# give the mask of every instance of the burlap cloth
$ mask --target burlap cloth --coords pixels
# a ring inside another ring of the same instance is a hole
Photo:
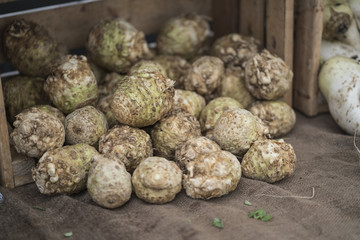
[[[71,239],[208,239],[360,239],[360,176],[359,157],[353,145],[353,137],[344,134],[336,125],[328,113],[314,118],[307,118],[297,113],[297,124],[285,140],[293,145],[297,156],[296,174],[286,180],[273,184],[242,178],[236,190],[227,196],[206,201],[191,199],[182,190],[173,201],[164,205],[154,205],[145,203],[133,195],[130,201],[123,207],[113,210],[104,209],[94,203],[86,191],[74,196],[60,196],[48,197],[40,194],[35,185],[31,184],[10,190],[0,187],[0,191],[6,200],[0,204],[0,239],[65,239],[64,233],[73,232]],[[248,212],[260,208],[272,214],[274,218],[268,222],[248,218]],[[290,198],[278,198],[258,195],[267,194],[282,196],[312,196],[312,188],[315,188],[315,195],[312,199]],[[218,229],[211,225],[214,217],[223,219],[224,229]],[[33,208],[36,204],[47,210],[43,211]],[[252,206],[243,205],[245,200],[251,201]],[[357,140],[360,146],[360,136]]]

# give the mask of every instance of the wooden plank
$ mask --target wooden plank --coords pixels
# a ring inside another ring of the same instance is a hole
[[[30,157],[25,156],[27,155],[17,153],[14,147],[11,147],[12,165],[13,170],[13,174],[15,177],[18,176],[22,176],[30,174],[32,169],[35,165],[35,159]]]
[[[293,67],[293,44],[294,22],[294,0],[268,0],[266,7],[266,42],[265,47],[271,52],[282,58],[288,66],[292,69]],[[284,101],[288,103],[292,107],[292,91],[289,91],[284,97]],[[290,89],[292,90],[292,85]]]
[[[32,178],[32,175],[31,174],[27,174],[27,175],[20,176],[16,176],[14,177],[14,181],[15,187],[17,187],[27,184],[34,182]]]
[[[322,19],[324,3],[324,0],[296,0],[296,15],[295,38],[295,48],[294,53],[295,57],[294,62],[294,108],[295,108],[308,116],[314,116],[319,113],[318,104],[318,84],[317,80],[320,63],[321,35],[322,31]]]
[[[252,36],[259,40],[262,48],[264,47],[265,41],[265,12],[266,0],[240,0],[239,7],[239,33],[246,36]]]
[[[2,86],[1,81],[1,77],[0,80],[0,184],[6,188],[14,188],[13,171],[12,166],[12,162],[10,149],[9,138],[7,123],[4,103],[3,98]]]
[[[0,32],[14,20],[22,17],[28,20],[34,21],[44,26],[57,41],[63,44],[69,49],[79,48],[85,45],[89,30],[95,24],[102,19],[107,18],[120,17],[130,22],[138,29],[143,31],[147,34],[152,34],[157,32],[166,20],[172,17],[188,12],[196,12],[196,13],[211,16],[211,0],[199,0],[195,1],[191,0],[174,1],[162,0],[108,0],[67,7],[59,8],[51,10],[33,13],[25,14],[21,16],[11,17],[0,19]],[[0,63],[7,61],[0,47]]]
[[[213,0],[212,3],[212,10],[213,28],[215,36],[215,39],[230,33],[238,32],[238,19],[239,1],[237,0],[229,0],[225,1],[219,0]]]

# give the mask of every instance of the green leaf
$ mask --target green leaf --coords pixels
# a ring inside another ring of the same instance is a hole
[[[260,219],[263,221],[266,222],[271,220],[272,219],[272,215],[270,214],[266,215]]]
[[[265,222],[270,221],[272,219],[272,215],[270,214],[266,214],[266,211],[262,209],[260,209],[253,211],[249,212],[249,218],[252,218],[259,219]]]
[[[222,220],[218,218],[214,218],[212,224],[214,226],[218,228],[222,228],[220,229],[224,228],[223,221]]]
[[[65,235],[63,236],[68,237],[72,237],[73,233],[72,232],[68,232],[63,234]]]
[[[262,209],[259,209],[255,211],[254,216],[255,219],[260,219],[264,217],[265,215],[266,217],[266,211]]]
[[[245,199],[244,204],[248,206],[252,206],[252,203],[247,200],[246,201]]]
[[[33,208],[38,210],[45,211],[47,210],[39,206],[33,206]]]

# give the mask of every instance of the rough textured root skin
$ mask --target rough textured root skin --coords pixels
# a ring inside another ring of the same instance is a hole
[[[245,85],[245,78],[244,71],[242,67],[230,67],[225,69],[225,72],[220,85],[217,89],[216,91],[216,95],[220,97],[230,97],[236,100],[240,103],[241,103],[244,108],[248,108],[250,105],[256,101],[255,97],[248,91]]]
[[[208,23],[206,18],[203,16],[192,14],[185,14],[173,18],[167,21],[160,30],[157,39],[157,48],[159,53],[163,55],[177,55],[182,57],[186,59],[190,59],[196,55],[200,55],[209,47],[207,46],[211,35],[210,27]]]
[[[36,105],[35,107],[52,115],[56,117],[64,124],[65,119],[65,115],[58,109],[49,105]]]
[[[271,138],[278,138],[283,136],[290,132],[294,126],[296,122],[296,118],[295,111],[286,103],[277,99],[276,101],[265,101],[257,102],[251,106],[249,110],[252,114],[260,118],[264,124],[268,127]]]
[[[3,36],[3,44],[5,52],[14,67],[23,75],[35,77],[46,77],[50,72],[51,67],[62,54],[59,50],[56,41],[52,38],[44,27],[36,23],[22,19],[13,21],[4,31]]]
[[[248,60],[258,53],[258,48],[259,42],[255,38],[243,36],[235,33],[231,33],[220,38],[216,40],[213,44],[211,48],[211,55],[215,56],[219,58],[224,62],[226,67],[231,66],[241,66]]]
[[[66,143],[70,145],[80,143],[84,143],[88,144],[92,146],[96,146],[101,136],[107,132],[108,128],[108,124],[105,115],[99,110],[91,106],[87,106],[82,108],[78,109],[67,115],[64,123],[66,136]]]
[[[254,142],[261,139],[265,139],[269,132],[268,128],[267,128],[259,118],[255,116],[245,109],[236,108],[228,110],[223,113],[215,124],[213,136],[215,141],[219,144],[222,149],[230,152],[240,158],[242,157]]]
[[[54,105],[66,114],[70,113],[76,109],[89,105],[95,105],[98,99],[98,89],[95,77],[87,63],[87,59],[85,56],[67,55],[57,64],[53,66],[51,73],[48,77],[44,85],[44,90],[49,96]]]
[[[110,96],[107,96],[100,98],[96,107],[105,115],[108,125],[109,128],[111,128],[115,125],[119,123],[118,122],[114,116],[111,110],[112,95],[108,95]]]
[[[184,85],[186,90],[194,91],[208,99],[212,97],[212,94],[221,83],[222,77],[224,73],[224,63],[219,58],[210,56],[202,56],[192,63],[191,67],[188,71],[184,78]]]
[[[360,51],[360,34],[358,30],[358,26],[356,20],[353,16],[353,12],[350,6],[348,1],[325,1],[324,11],[323,16],[323,39],[330,40],[338,40],[342,42],[350,45],[359,51]]]
[[[359,108],[360,104],[359,100],[360,92],[360,74],[359,76],[360,68],[359,63],[355,60],[337,56],[336,57],[330,58],[322,67],[319,74],[319,87],[321,92],[324,96],[328,103],[330,113],[337,124],[348,134],[353,135],[360,130],[360,113]]]
[[[218,151],[222,151],[219,145],[215,142],[207,138],[207,137],[200,136],[191,139],[185,142],[180,148],[176,150],[175,155],[175,161],[176,163],[185,174],[186,172],[186,164],[190,162],[195,160],[200,154],[209,153]]]
[[[126,167],[127,171],[132,172],[136,169],[139,164],[145,159],[153,156],[153,151],[151,139],[149,135],[143,130],[136,128],[131,127],[124,125],[122,126],[116,125],[100,138],[99,145],[99,152],[101,153],[114,155],[114,156],[122,161]]]
[[[146,42],[144,33],[138,30],[129,23],[121,19],[114,19],[110,20],[102,20],[90,29],[86,47],[90,57],[95,63],[109,71],[121,72],[125,73],[128,72],[132,65],[142,59],[146,59],[151,57],[151,53]]]
[[[271,100],[275,100],[283,97],[290,88],[293,78],[293,74],[291,70],[285,63],[282,59],[272,54],[267,50],[263,50],[262,52],[256,55],[245,64],[245,81],[246,87],[253,96],[258,99]]]
[[[217,121],[222,114],[223,113],[227,110],[235,108],[243,108],[243,107],[239,102],[232,98],[228,97],[219,97],[212,100],[205,106],[201,112],[199,122],[200,122],[201,130],[202,132],[206,132],[213,129]]]
[[[64,144],[65,138],[65,130],[62,121],[52,114],[49,113],[36,107],[33,107],[25,110],[16,116],[16,120],[13,125],[14,125],[14,129],[10,136],[16,148],[17,152],[22,153],[30,157],[40,158],[47,150],[55,148],[60,147]]]
[[[98,154],[96,149],[86,144],[78,144],[74,145],[70,145],[50,150],[45,153],[32,171],[32,176],[40,192],[46,195],[65,194],[70,195],[84,190],[86,187],[88,172],[90,168],[92,155]]]
[[[183,144],[188,140],[194,137],[201,136],[200,125],[196,118],[190,114],[185,112],[176,112],[171,115],[167,117],[160,120],[154,127],[151,131],[151,137],[153,141],[154,151],[155,155],[163,157],[170,160],[173,160],[175,156],[175,151]]]
[[[99,205],[106,208],[115,208],[119,207],[123,205],[130,199],[132,191],[131,176],[126,170],[122,163],[105,155],[94,155],[92,158],[92,163],[89,171],[87,185],[87,189],[92,199]]]
[[[273,183],[279,181],[292,175],[295,169],[296,157],[293,147],[282,140],[270,140],[262,140],[256,141],[244,156],[242,160],[242,172],[245,177],[258,180],[264,181],[269,183]]]
[[[227,194],[235,189],[237,186],[241,177],[241,165],[237,158],[229,152],[225,151],[218,151],[215,152],[200,154],[192,161],[186,164],[187,173],[183,174],[183,184],[187,195],[193,198],[206,199],[210,199],[216,197],[220,197]]]
[[[174,110],[179,109],[189,113],[199,119],[201,111],[205,107],[206,103],[205,98],[198,94],[192,91],[183,90],[179,89],[175,89],[174,104]]]
[[[125,76],[115,72],[113,72],[105,75],[101,82],[101,84],[98,84],[99,94],[99,98],[100,98],[111,95],[114,93],[117,88],[118,84],[121,82],[124,77]]]
[[[157,72],[161,73],[164,77],[168,77],[166,72],[163,66],[157,62],[156,62],[152,60],[141,60],[132,66],[128,74],[137,74],[135,73],[140,71],[151,72]]]
[[[184,77],[191,66],[191,64],[189,63],[184,59],[179,56],[163,55],[157,55],[159,56],[155,56],[154,61],[155,61],[162,65],[165,70],[167,75],[171,80],[175,81],[174,88],[180,89],[184,89]]]
[[[144,127],[152,125],[169,113],[173,107],[174,95],[173,81],[165,77],[160,73],[137,72],[136,74],[126,76],[119,85],[113,96],[113,100],[111,104],[111,108],[115,118],[121,123],[135,127]]]
[[[111,74],[108,71],[94,63],[91,59],[88,59],[88,63],[92,71],[93,72],[97,82],[98,86],[103,83],[103,79],[105,78],[107,74]],[[99,93],[100,95],[100,91],[99,89]]]
[[[331,40],[335,39],[339,37],[347,32],[353,19],[352,11],[349,6],[345,1],[336,1],[338,2],[330,1],[325,1],[323,15],[323,39]]]
[[[144,160],[135,170],[132,176],[132,182],[136,196],[145,201],[150,203],[161,204],[169,202],[173,200],[182,187],[182,173],[178,166],[173,162],[160,157],[151,157]]]
[[[6,81],[3,84],[4,102],[8,121],[12,122],[15,121],[15,116],[25,109],[36,105],[43,104],[49,104],[50,100],[47,95],[44,91],[43,88],[44,79],[36,77],[17,76],[10,78]]]

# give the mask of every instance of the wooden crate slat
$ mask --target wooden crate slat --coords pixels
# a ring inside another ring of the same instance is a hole
[[[14,147],[12,145],[10,148],[12,159],[12,165],[14,180],[16,177],[29,175],[31,178],[31,171],[32,169],[35,165],[35,159],[27,156],[23,154],[17,153]]]
[[[32,178],[32,175],[30,174],[26,174],[28,175],[19,176],[15,176],[14,179],[14,183],[15,187],[23,186],[23,185],[27,184],[32,183],[34,182]]]
[[[7,123],[4,103],[3,99],[3,93],[2,89],[1,78],[0,79],[0,184],[6,188],[14,188],[13,173],[12,165],[12,161],[10,149],[9,138]]]
[[[259,40],[261,44],[261,47],[264,47],[265,41],[265,18],[266,0],[240,0],[239,7],[239,33],[246,36],[252,36]]]
[[[219,0],[213,0],[212,3],[212,9],[213,29],[215,34],[215,38],[218,38],[227,34],[235,32],[238,32],[238,11],[239,1],[237,0],[229,0],[225,1]]]
[[[64,44],[69,49],[84,47],[88,34],[89,29],[99,21],[105,18],[120,17],[132,23],[138,29],[148,34],[156,33],[166,20],[182,13],[193,12],[210,16],[211,14],[211,0],[200,0],[196,1],[190,0],[175,1],[161,0],[143,0],[139,1],[127,0],[106,0],[84,4],[33,13],[25,14],[21,16],[11,17],[0,19],[0,32],[15,19],[23,18],[34,21],[44,26],[57,41]],[[4,55],[1,46],[0,51],[0,64],[7,61]]]
[[[271,52],[282,58],[289,67],[293,69],[293,49],[294,19],[294,0],[268,0],[266,7],[266,42],[265,47]],[[292,107],[292,91],[289,91],[284,97],[284,101],[286,102]],[[292,90],[292,85],[290,89]]]
[[[295,33],[295,46],[294,55],[296,56],[294,60],[294,107],[295,108],[308,116],[314,116],[318,114],[320,109],[318,107],[318,85],[317,81],[320,62],[321,36],[322,34],[322,19],[324,3],[324,0],[297,0],[296,4],[297,4]],[[322,111],[324,110],[322,106]]]

